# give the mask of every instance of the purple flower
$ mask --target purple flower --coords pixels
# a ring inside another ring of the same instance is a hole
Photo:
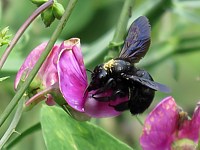
[[[91,117],[110,117],[115,116],[121,114],[121,112],[116,111],[112,106],[128,100],[128,97],[124,98],[118,98],[114,101],[110,102],[99,102],[92,98],[92,94],[96,91],[87,92],[88,83],[87,79],[86,70],[84,65],[83,58],[81,50],[80,41],[78,38],[73,38],[63,42],[60,46],[56,44],[40,69],[34,80],[38,84],[33,84],[34,86],[36,85],[39,87],[34,87],[31,89],[39,89],[39,91],[47,89],[54,85],[58,85],[58,89],[69,106],[75,110],[79,112],[84,113]],[[43,43],[34,49],[29,55],[21,67],[16,77],[15,84],[15,89],[16,89],[22,77],[24,76],[25,80],[30,71],[34,66],[44,49],[47,43]],[[37,98],[43,99],[47,97],[47,104],[49,105],[53,104],[53,98],[50,93],[46,95],[42,96],[38,96]],[[107,96],[111,95],[112,91],[107,91],[98,96]],[[29,100],[26,104],[30,104],[33,100]],[[55,102],[57,100],[54,98]]]
[[[157,105],[154,109],[147,117],[144,124],[143,132],[140,139],[140,143],[143,149],[146,150],[167,150],[176,149],[179,145],[179,148],[183,149],[187,147],[188,148],[194,148],[197,144],[199,139],[200,131],[200,107],[198,106],[197,106],[191,119],[188,118],[185,112],[181,111],[179,107],[177,105],[172,97],[167,97]],[[185,140],[183,145],[180,141],[183,141],[181,140]],[[192,141],[193,145],[190,145]],[[189,145],[188,141],[190,141]]]
[[[60,51],[59,46],[57,45],[55,45],[52,50],[51,52],[41,67],[34,80],[33,84],[30,85],[32,86],[28,88],[32,89],[30,90],[37,89],[37,92],[46,88],[54,84],[59,81],[58,80],[57,69],[55,65],[58,57],[58,51]],[[34,66],[38,60],[41,54],[44,50],[47,44],[48,43],[42,43],[34,49],[33,49],[24,62],[17,74],[16,77],[14,85],[14,88],[17,89],[18,85],[20,82],[20,80],[25,80]],[[51,95],[47,95],[47,96],[40,97],[41,100],[46,98],[47,101],[45,102],[49,105],[51,105],[55,104]]]
[[[101,117],[108,117],[115,116],[121,114],[121,112],[115,111],[113,107],[110,106],[113,105],[120,103],[119,102],[127,101],[129,99],[127,98],[119,98],[112,102],[99,102],[92,98],[92,94],[96,91],[87,92],[88,83],[87,80],[86,70],[84,65],[83,58],[80,47],[80,43],[79,43],[70,50],[68,49],[64,49],[60,52],[58,61],[57,65],[59,80],[60,85],[60,89],[65,99],[70,106],[76,110],[81,112],[85,112],[89,116],[98,118]],[[108,96],[113,91],[108,91],[106,92],[105,92],[101,95]],[[65,43],[64,47],[65,45],[66,47],[66,41]]]

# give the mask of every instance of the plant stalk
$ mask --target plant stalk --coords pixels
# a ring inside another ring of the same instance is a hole
[[[35,19],[37,16],[41,14],[41,12],[42,12],[53,4],[54,1],[52,0],[50,0],[48,1],[36,9],[33,13],[24,23],[19,29],[10,43],[4,52],[0,60],[0,70],[1,70],[4,64],[10,53],[20,38],[28,27]]]
[[[0,148],[1,150],[4,145],[15,131],[16,128],[20,120],[23,110],[23,105],[25,100],[25,96],[21,101],[19,101],[17,109],[13,119],[11,123],[10,124],[10,125],[7,130],[3,136],[0,141]]]
[[[127,32],[127,27],[128,21],[131,16],[132,12],[132,8],[134,1],[135,0],[125,0],[120,16],[117,24],[115,32],[113,38],[111,42],[111,44],[122,44],[124,40],[124,37]]]
[[[13,139],[11,139],[13,140],[4,146],[5,149],[9,149],[19,142],[27,136],[31,134],[29,133],[37,132],[35,131],[41,130],[41,125],[39,122],[34,125],[30,127],[24,131],[18,136]]]
[[[110,43],[109,48],[112,48],[109,51],[108,55],[109,56],[104,59],[108,60],[112,58],[117,56],[121,48],[122,43],[123,45],[125,34],[126,36],[127,31],[127,27],[128,21],[131,16],[132,12],[132,8],[134,1],[135,0],[125,0],[120,16],[118,21],[114,35],[112,41]]]
[[[35,65],[33,69],[31,71],[29,75],[26,80],[21,87],[17,92],[0,117],[0,128],[2,125],[8,117],[20,99],[23,95],[26,90],[37,73],[40,68],[40,67],[43,63],[50,52],[57,39],[61,33],[67,21],[68,20],[71,13],[77,1],[78,0],[70,0],[62,17],[57,27],[53,33],[44,51],[41,55],[41,56],[38,61]]]

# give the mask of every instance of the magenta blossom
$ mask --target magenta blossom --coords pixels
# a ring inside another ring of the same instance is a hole
[[[37,93],[38,92],[50,86],[51,86],[57,82],[58,82],[58,78],[56,64],[55,66],[58,56],[58,51],[60,51],[60,50],[58,45],[54,45],[53,50],[52,48],[51,52],[41,67],[34,80],[34,83],[29,87],[32,93],[34,89],[37,89]],[[14,87],[16,90],[20,80],[25,80],[34,66],[38,60],[41,54],[44,50],[47,44],[46,42],[41,44],[31,51],[31,52],[26,59],[18,72],[16,76]],[[48,105],[52,105],[55,104],[51,95],[46,95],[39,98],[42,100],[46,98],[46,102]]]
[[[61,45],[55,45],[34,79],[39,87],[34,87],[31,89],[39,89],[39,92],[48,88],[55,85],[58,85],[59,90],[62,94],[63,97],[69,106],[75,110],[86,114],[92,117],[109,117],[119,115],[121,112],[116,111],[112,106],[128,100],[128,98],[118,98],[114,101],[110,102],[99,102],[92,98],[93,91],[88,93],[87,90],[88,84],[85,66],[84,65],[83,58],[80,45],[80,40],[77,38],[73,38],[63,42]],[[29,55],[21,67],[17,75],[15,82],[15,89],[18,85],[20,80],[25,73],[25,79],[26,77],[34,66],[44,49],[47,43],[43,43],[34,49]],[[41,99],[47,98],[48,105],[53,104],[53,99],[51,95],[52,94],[48,94],[44,96],[39,96],[40,100]],[[99,96],[107,96],[111,95],[112,91],[108,91],[103,93]],[[31,103],[35,99],[27,101],[27,105]],[[54,98],[55,102],[57,100]]]
[[[194,148],[197,144],[199,139],[200,131],[200,107],[198,106],[197,106],[191,119],[188,118],[185,112],[181,111],[179,107],[177,105],[172,97],[167,97],[157,105],[155,109],[148,115],[145,121],[142,135],[140,139],[140,143],[143,149],[144,150],[165,150],[182,149],[189,150]]]
[[[59,86],[63,96],[69,105],[76,110],[81,112],[85,112],[89,116],[98,118],[101,117],[108,117],[115,116],[120,114],[122,113],[117,111],[111,106],[114,105],[118,104],[121,102],[126,101],[129,99],[127,98],[117,98],[115,101],[111,102],[102,102],[96,101],[93,97],[92,99],[92,94],[96,91],[87,92],[88,83],[87,81],[86,70],[84,65],[83,58],[80,47],[80,43],[78,41],[77,46],[78,47],[73,47],[72,50],[66,49],[64,49],[60,52],[57,65],[59,80]],[[112,91],[101,93],[103,94],[99,96],[108,96],[110,95]]]

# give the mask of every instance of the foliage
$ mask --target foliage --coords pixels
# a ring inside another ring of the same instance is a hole
[[[88,122],[79,122],[73,119],[68,116],[66,116],[66,114],[63,110],[59,108],[54,106],[52,107],[43,106],[41,112],[41,124],[45,142],[47,146],[47,149],[52,150],[59,148],[60,149],[75,149],[79,150],[84,149],[91,150],[95,149],[114,150],[130,150],[131,148],[127,146],[123,143],[118,140],[107,133],[100,128]],[[57,124],[53,123],[55,122],[60,122]]]

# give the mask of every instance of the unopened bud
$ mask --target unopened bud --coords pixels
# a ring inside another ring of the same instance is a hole
[[[32,3],[37,5],[38,7],[48,1],[49,0],[31,0]]]
[[[51,7],[47,9],[41,14],[41,16],[43,21],[46,27],[49,27],[54,20],[55,18],[53,14],[52,7]]]
[[[49,0],[31,0],[31,2],[37,5],[38,6],[39,6],[43,4]]]
[[[54,2],[53,7],[53,13],[55,17],[55,18],[60,19],[61,19],[62,16],[65,10],[63,6],[61,6],[63,5],[57,2]]]

